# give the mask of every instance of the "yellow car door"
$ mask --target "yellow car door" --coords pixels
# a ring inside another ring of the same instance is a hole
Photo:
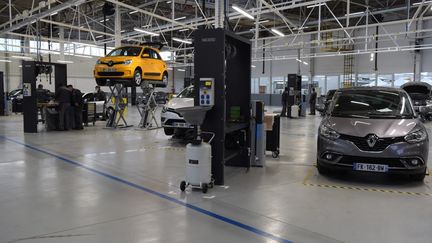
[[[154,61],[154,65],[158,73],[159,74],[157,79],[160,80],[162,80],[162,76],[164,72],[166,69],[166,64],[162,59],[158,52],[154,51],[155,60]]]
[[[141,64],[140,66],[142,70],[143,79],[147,80],[152,79],[154,79],[154,75],[151,74],[155,73],[155,66],[154,59],[152,56],[152,50],[149,48],[145,48],[141,56]]]

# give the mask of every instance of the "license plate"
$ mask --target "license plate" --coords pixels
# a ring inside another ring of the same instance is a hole
[[[173,123],[173,124],[174,127],[178,127],[182,128],[186,127],[186,123]]]
[[[106,72],[116,72],[116,69],[114,68],[104,68],[103,71]]]
[[[362,171],[379,172],[384,173],[388,171],[388,165],[378,164],[374,164],[358,163],[354,163],[353,165],[353,169],[357,171]]]

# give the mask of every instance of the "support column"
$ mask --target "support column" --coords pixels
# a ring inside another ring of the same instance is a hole
[[[215,0],[215,19],[216,23],[215,24],[215,28],[224,28],[224,20],[225,16],[224,15],[224,11],[225,7],[224,0]]]
[[[59,37],[60,53],[60,60],[65,60],[64,57],[64,29],[63,27],[59,27]]]
[[[414,77],[413,81],[421,81],[422,63],[423,51],[421,50],[414,50],[414,54],[413,52],[414,58]],[[416,33],[416,39],[413,41],[415,41],[414,46],[417,47],[421,46],[423,43],[422,34],[420,33]],[[416,23],[416,30],[422,30],[423,28],[423,22],[424,21],[420,20]]]
[[[119,5],[116,5],[115,10],[115,25],[114,29],[115,33],[115,47],[117,47],[121,46],[121,14]]]

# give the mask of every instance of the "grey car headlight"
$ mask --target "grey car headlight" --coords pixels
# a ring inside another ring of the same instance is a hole
[[[132,64],[132,60],[126,60],[126,62],[125,60],[123,64],[125,65],[129,65]]]
[[[334,140],[338,139],[340,136],[340,134],[338,133],[333,129],[323,124],[323,125],[320,126],[319,131],[320,135],[324,137],[329,139]]]
[[[162,110],[162,113],[166,113],[168,109],[165,105]]]
[[[97,60],[96,64],[101,64],[101,61],[99,60]]]
[[[409,143],[418,143],[426,140],[427,138],[427,133],[424,129],[420,129],[410,133],[404,137],[405,141],[407,141]]]

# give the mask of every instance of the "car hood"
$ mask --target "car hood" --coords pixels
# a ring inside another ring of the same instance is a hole
[[[350,118],[330,117],[323,120],[324,124],[341,134],[360,137],[364,137],[370,134],[374,134],[381,138],[388,137],[399,137],[407,135],[411,131],[417,126],[422,126],[417,119],[368,119]]]
[[[135,56],[118,56],[116,57],[103,57],[99,59],[102,62],[106,63],[110,61],[117,62],[122,62],[126,60],[131,60],[137,57]]]
[[[182,108],[186,107],[190,107],[194,106],[194,98],[174,98],[170,100],[166,105],[167,108],[174,109]]]
[[[423,82],[409,82],[401,86],[401,89],[405,90],[406,92],[410,94],[413,93],[420,93],[429,95],[431,93],[432,87],[432,86],[427,83]]]

